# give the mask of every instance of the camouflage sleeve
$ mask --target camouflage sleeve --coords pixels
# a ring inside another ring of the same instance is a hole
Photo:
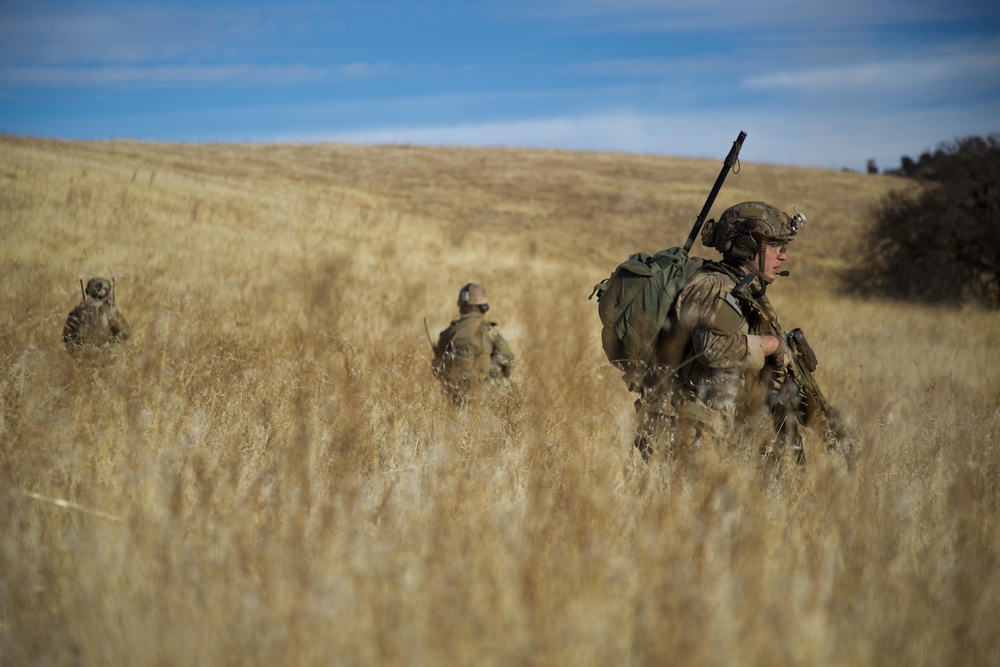
[[[126,319],[116,308],[112,307],[109,314],[109,323],[113,336],[119,337],[123,340],[129,339],[131,335],[131,328]]]
[[[693,352],[702,364],[708,367],[727,370],[736,369],[746,372],[759,371],[763,366],[763,340],[758,336],[748,335],[748,326],[743,308],[730,293],[735,285],[733,280],[721,273],[705,272],[697,276],[681,293],[678,298],[677,307],[681,323],[691,334]]]
[[[62,338],[63,342],[68,345],[78,344],[79,338],[80,319],[78,313],[80,308],[74,308],[70,313],[67,318],[64,326]]]
[[[495,366],[499,367],[504,377],[509,377],[511,368],[514,363],[514,354],[494,323],[491,323],[489,329],[489,338],[492,345],[491,361]]]

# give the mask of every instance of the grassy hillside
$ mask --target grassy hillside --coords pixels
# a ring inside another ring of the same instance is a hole
[[[750,433],[728,451],[698,451],[685,462],[643,463],[631,446],[632,398],[601,353],[596,305],[585,297],[629,253],[681,244],[722,164],[718,161],[578,152],[324,145],[182,145],[124,142],[72,143],[0,136],[0,610],[0,664],[536,664],[540,665],[673,664],[997,664],[1000,660],[1000,362],[1000,314],[847,299],[833,288],[874,201],[908,183],[887,177],[744,163],[723,189],[712,215],[741,200],[762,199],[810,218],[784,266],[793,272],[769,291],[786,327],[802,326],[820,356],[819,381],[851,423],[862,454],[853,473],[810,438],[806,468],[762,469]],[[454,315],[458,287],[474,279],[488,289],[494,316],[518,357],[513,390],[497,404],[457,412],[443,399],[430,373],[424,319],[434,336]],[[133,325],[133,339],[100,367],[76,365],[61,347],[60,330],[86,279],[95,274],[116,277],[117,304]]]

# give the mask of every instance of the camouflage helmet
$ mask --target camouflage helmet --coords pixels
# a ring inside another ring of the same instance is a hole
[[[89,280],[86,286],[85,291],[88,296],[98,299],[107,299],[110,294],[112,285],[111,282],[104,278],[98,277],[94,277]]]
[[[458,306],[488,305],[488,303],[485,289],[479,285],[474,283],[469,283],[462,287],[459,293],[458,300]]]
[[[795,209],[795,216],[790,216],[768,203],[756,201],[750,201],[735,205],[725,210],[717,222],[709,221],[701,233],[704,245],[715,248],[725,256],[733,254],[739,257],[751,254],[747,259],[752,259],[758,245],[773,240],[790,242],[805,223],[807,218]]]

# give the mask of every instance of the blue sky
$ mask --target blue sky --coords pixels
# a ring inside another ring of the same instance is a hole
[[[955,138],[1000,132],[1000,3],[959,0],[699,0],[582,0],[302,2],[190,0],[59,2],[0,0],[0,133],[76,139],[126,138],[190,142],[319,142],[554,147],[722,158],[739,130],[748,131],[743,160],[795,165],[862,169],[871,157],[884,169]]]

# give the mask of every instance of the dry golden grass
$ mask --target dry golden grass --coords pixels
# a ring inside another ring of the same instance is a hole
[[[180,145],[123,142],[71,143],[0,137],[0,295],[0,662],[6,665],[423,664],[633,665],[656,664],[986,665],[1000,663],[1000,450],[1000,314],[852,300],[837,294],[832,283],[873,202],[903,182],[883,177],[746,163],[729,178],[715,210],[751,197],[802,209],[811,219],[786,265],[794,273],[771,291],[785,325],[805,327],[822,360],[817,377],[850,420],[863,452],[854,472],[810,442],[806,468],[764,471],[749,440],[734,453],[697,452],[690,461],[643,464],[630,446],[631,398],[600,350],[596,308],[585,296],[626,254],[682,243],[722,162],[716,161],[574,152],[396,147]],[[455,413],[431,381],[424,317],[435,335],[453,315],[457,288],[471,279],[483,283],[519,362],[514,389],[499,405]],[[101,367],[77,367],[60,346],[62,320],[79,299],[79,278],[116,276],[118,304],[133,324],[133,340]]]

